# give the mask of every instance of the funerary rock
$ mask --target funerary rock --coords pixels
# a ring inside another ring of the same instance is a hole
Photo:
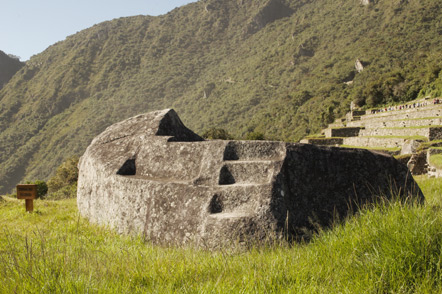
[[[375,201],[379,195],[388,198],[397,193],[400,197],[416,197],[423,201],[422,193],[405,166],[399,163],[392,156],[361,149],[350,149],[268,141],[228,141],[216,140],[206,141],[185,127],[173,109],[142,114],[111,126],[93,140],[79,162],[78,205],[80,213],[94,223],[106,225],[122,233],[142,234],[148,240],[156,244],[177,245],[189,243],[212,248],[236,242],[248,241],[257,242],[282,238],[296,239],[317,226],[328,226],[337,217],[344,217],[350,212],[355,212],[362,204]]]

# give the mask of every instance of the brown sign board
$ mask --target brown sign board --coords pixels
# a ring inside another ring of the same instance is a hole
[[[25,184],[27,185],[17,185],[17,199],[36,199],[37,197],[37,185],[29,184]]]

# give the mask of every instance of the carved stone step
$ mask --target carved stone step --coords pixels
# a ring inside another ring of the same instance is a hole
[[[263,160],[281,160],[285,152],[285,146],[282,142],[268,141],[232,141],[226,146],[224,154],[224,161],[237,160],[252,160],[256,159]]]
[[[250,184],[233,184],[235,185],[223,186],[219,186],[212,197],[209,204],[208,211],[210,214],[238,212],[245,211],[249,213],[254,212],[262,206],[262,202],[266,195],[272,192],[272,186],[269,184],[260,185]]]
[[[262,184],[270,182],[271,179],[274,172],[274,161],[226,161],[220,170],[219,185],[244,184]]]

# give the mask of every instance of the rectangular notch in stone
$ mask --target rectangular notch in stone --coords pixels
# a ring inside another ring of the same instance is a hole
[[[118,175],[127,176],[131,176],[136,175],[136,163],[134,158],[132,159],[128,159],[120,168],[117,172]]]

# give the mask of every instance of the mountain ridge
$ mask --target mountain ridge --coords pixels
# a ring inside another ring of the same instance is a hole
[[[32,57],[0,91],[0,180],[1,192],[9,191],[20,180],[46,179],[65,158],[82,153],[94,136],[111,124],[137,114],[159,109],[174,108],[187,126],[200,133],[212,127],[222,127],[238,138],[255,131],[263,133],[270,139],[295,141],[319,129],[346,112],[351,101],[371,105],[412,99],[426,91],[425,85],[432,85],[440,73],[441,17],[441,5],[430,0],[418,1],[413,0],[397,3],[379,1],[365,6],[359,0],[349,1],[340,0],[292,1],[211,0],[192,3],[158,17],[140,16],[121,18],[95,25],[51,46],[43,52]],[[362,73],[355,73],[354,64],[358,58],[366,65]],[[350,79],[353,85],[343,84]]]
[[[0,91],[3,87],[21,67],[23,67],[25,64],[19,60],[19,58],[12,55],[9,55],[4,52],[0,50]]]

